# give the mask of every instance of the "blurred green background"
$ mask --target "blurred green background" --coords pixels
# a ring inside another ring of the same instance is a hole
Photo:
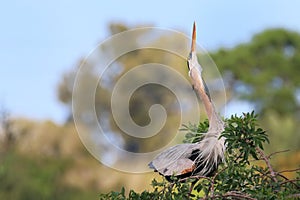
[[[296,9],[300,7],[298,1],[254,1],[243,3],[236,1],[221,2],[217,1],[164,2],[156,1],[145,3],[134,1],[130,3],[113,1],[104,3],[93,1],[82,3],[69,1],[41,3],[37,1],[11,2],[1,6],[0,21],[2,25],[0,53],[1,62],[0,73],[0,117],[1,121],[0,138],[0,199],[96,199],[100,193],[119,189],[123,186],[138,191],[149,188],[150,180],[157,176],[152,173],[142,174],[123,173],[106,167],[90,155],[82,144],[77,134],[72,117],[72,90],[75,76],[80,64],[90,65],[83,59],[98,43],[111,35],[136,27],[155,26],[174,29],[189,35],[194,19],[198,26],[198,43],[207,49],[222,75],[227,95],[227,104],[221,112],[226,116],[254,110],[259,114],[260,125],[267,130],[271,144],[266,146],[267,153],[289,149],[287,153],[281,154],[271,160],[276,169],[292,169],[300,166],[300,132],[297,125],[300,121],[300,31],[299,14]],[[140,125],[148,125],[147,111],[152,104],[157,103],[167,106],[168,122],[162,131],[167,135],[178,130],[173,124],[180,124],[178,107],[174,95],[164,88],[153,84],[139,89],[132,98],[129,106],[133,120]],[[162,52],[147,50],[138,50],[118,59],[120,71],[112,77],[112,83],[137,64],[152,62],[164,63],[174,67],[187,77],[186,64],[182,59],[170,57]],[[122,134],[109,116],[110,130],[121,138],[124,149],[136,152],[150,151],[162,138],[156,138],[144,143]],[[101,110],[110,110],[110,87],[98,87],[95,98],[97,115],[101,116]],[[171,44],[179,48],[187,48],[177,38],[170,36],[156,38],[153,42]],[[86,83],[95,78],[92,74],[87,74]]]

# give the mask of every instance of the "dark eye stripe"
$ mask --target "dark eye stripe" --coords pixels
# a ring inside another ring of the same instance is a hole
[[[189,63],[188,59],[187,61],[187,66],[190,71]]]

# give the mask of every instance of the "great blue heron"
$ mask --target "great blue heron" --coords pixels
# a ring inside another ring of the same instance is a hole
[[[191,50],[187,60],[190,78],[191,78],[194,90],[201,99],[205,107],[209,122],[209,128],[207,133],[204,133],[204,137],[201,141],[194,143],[179,144],[169,148],[157,155],[152,162],[149,163],[149,167],[158,172],[169,180],[171,176],[174,176],[180,178],[188,177],[193,175],[206,176],[212,176],[216,170],[219,163],[224,161],[224,150],[225,152],[224,138],[219,138],[220,134],[224,131],[224,123],[216,111],[207,87],[202,77],[202,68],[198,61],[196,53],[196,26],[194,22],[193,29]]]

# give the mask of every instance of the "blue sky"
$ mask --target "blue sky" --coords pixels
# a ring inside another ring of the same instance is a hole
[[[252,35],[267,28],[282,27],[300,32],[300,1],[294,0],[268,0],[262,1],[258,0],[246,1],[231,0],[223,1],[219,0],[171,1],[154,0],[150,1],[120,1],[112,0],[108,1],[90,0],[85,1],[57,0],[47,1],[29,0],[19,1],[14,0],[2,2],[0,8],[0,23],[1,27],[0,38],[0,104],[4,104],[15,116],[23,116],[35,119],[50,119],[61,123],[66,116],[65,107],[57,101],[56,90],[57,85],[63,73],[73,67],[81,57],[86,55],[100,42],[108,36],[108,23],[113,22],[122,22],[129,25],[142,24],[150,24],[161,27],[174,29],[190,34],[192,22],[197,21],[198,31],[198,43],[208,50],[213,50],[222,46],[231,47],[239,43],[248,41]]]

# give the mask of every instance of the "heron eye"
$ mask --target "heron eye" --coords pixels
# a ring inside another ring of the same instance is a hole
[[[190,71],[189,61],[187,59],[187,66]]]

